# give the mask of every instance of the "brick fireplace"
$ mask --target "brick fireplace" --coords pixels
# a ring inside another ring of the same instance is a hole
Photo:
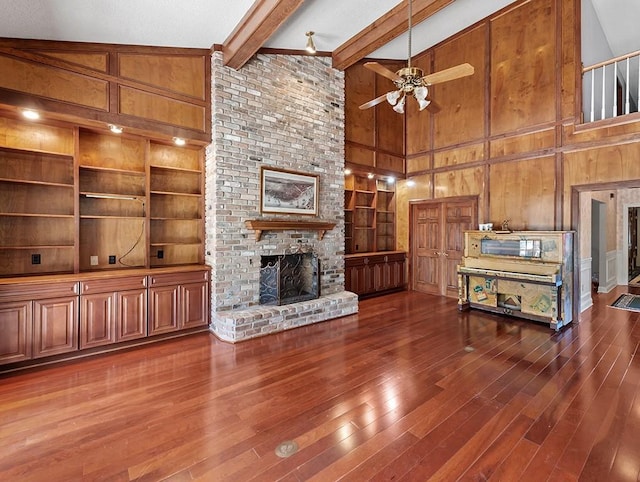
[[[344,165],[344,74],[331,67],[331,59],[326,57],[259,54],[238,71],[223,66],[221,52],[214,52],[212,59],[213,142],[207,149],[206,166],[206,262],[212,266],[212,332],[222,339],[233,342],[346,315],[357,312],[357,295],[344,291],[344,215],[343,211]],[[336,226],[323,234],[307,229],[265,231],[258,238],[244,221],[267,218],[308,221],[308,216],[284,215],[263,215],[260,211],[260,166],[283,168],[319,176],[319,220],[335,222]],[[319,260],[320,297],[280,306],[259,304],[261,257],[280,255],[297,251],[314,252]]]

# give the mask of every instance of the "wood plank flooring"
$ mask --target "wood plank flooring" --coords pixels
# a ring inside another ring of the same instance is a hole
[[[0,481],[163,480],[242,481],[370,481],[478,480],[527,481],[638,481],[640,473],[640,314],[607,307],[626,288],[620,287],[610,294],[596,296],[594,307],[582,314],[582,319],[557,334],[545,326],[475,311],[459,313],[453,300],[408,291],[360,302],[360,314],[234,345],[226,344],[205,333],[132,350],[0,378]],[[286,458],[276,455],[276,448],[285,440],[297,444],[297,451]]]

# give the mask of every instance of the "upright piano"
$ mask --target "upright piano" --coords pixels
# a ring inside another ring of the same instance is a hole
[[[458,267],[458,309],[463,310],[475,308],[546,323],[556,331],[572,321],[573,301],[573,249],[574,231],[466,231],[464,238],[464,255]]]

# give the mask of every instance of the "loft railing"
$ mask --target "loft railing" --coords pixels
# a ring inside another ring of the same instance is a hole
[[[607,119],[638,112],[638,105],[640,97],[640,50],[635,52],[618,57],[583,68],[583,116],[584,122],[593,122],[598,120]]]

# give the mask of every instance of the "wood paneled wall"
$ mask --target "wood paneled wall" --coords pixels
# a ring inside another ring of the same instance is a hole
[[[522,0],[483,20],[415,57],[414,63],[430,73],[464,62],[470,62],[476,69],[473,76],[431,87],[430,94],[443,108],[440,113],[417,112],[409,99],[406,120],[406,175],[413,183],[400,182],[397,189],[398,249],[408,249],[408,226],[402,226],[410,200],[473,195],[479,195],[479,220],[499,226],[507,218],[512,229],[572,229],[571,191],[574,186],[640,179],[640,115],[634,114],[617,120],[581,125],[580,60],[580,0]],[[347,102],[353,87],[347,75]],[[379,124],[367,128],[373,132],[388,126]],[[346,111],[346,123],[351,124],[351,114]],[[394,127],[402,124],[402,119],[396,119]],[[351,126],[356,131],[364,126]]]
[[[204,144],[211,141],[210,122],[211,103],[210,94],[210,55],[207,49],[194,49],[150,47],[10,39],[0,39],[0,103],[8,106],[37,108],[54,115],[118,125],[150,133],[154,132],[171,137],[181,137]]]
[[[364,67],[362,63],[357,63],[345,72],[345,82],[348,87],[348,93],[345,100],[345,116],[349,119],[345,126],[345,158],[347,166],[363,172],[374,170],[380,173],[404,175],[405,170],[405,147],[404,116],[393,111],[391,106],[385,102],[369,109],[359,110],[360,105],[387,92],[395,90],[392,81],[378,75]],[[380,62],[393,72],[405,66],[405,62]]]

